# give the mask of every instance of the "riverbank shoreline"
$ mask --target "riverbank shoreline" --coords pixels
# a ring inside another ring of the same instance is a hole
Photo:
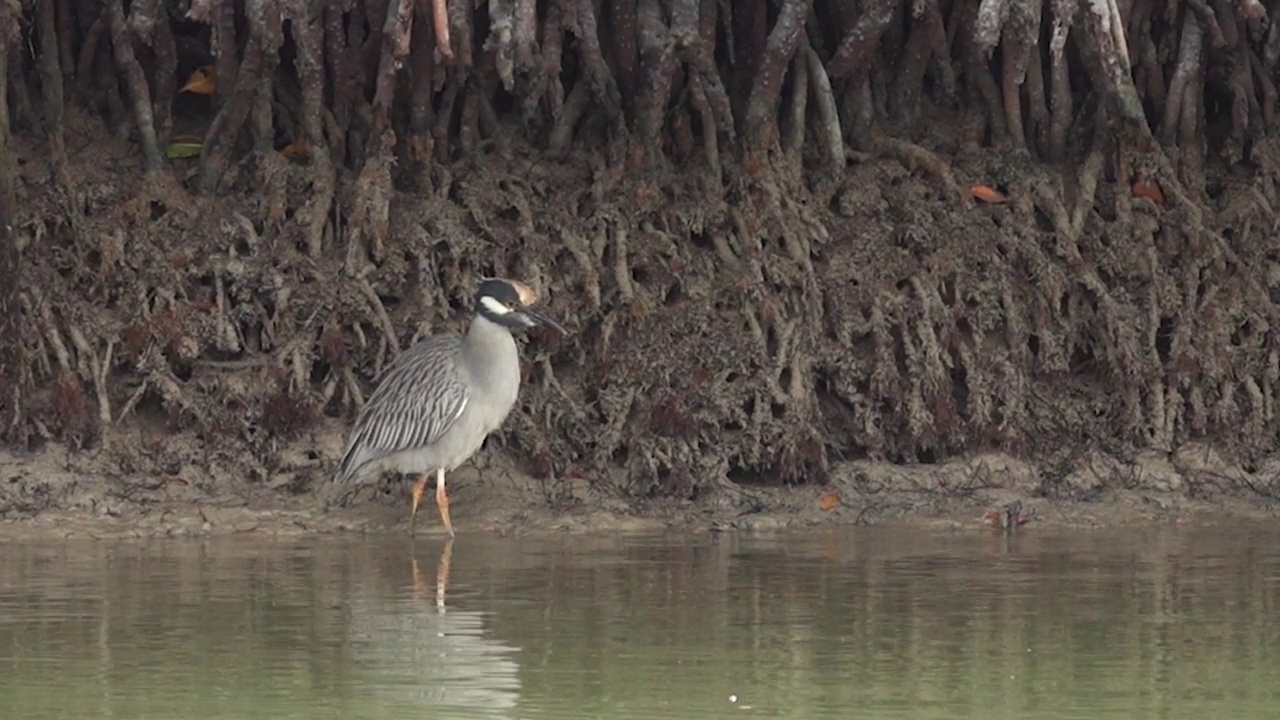
[[[898,465],[865,460],[834,465],[827,485],[755,486],[708,483],[710,489],[691,499],[628,497],[608,478],[534,478],[521,470],[515,458],[502,448],[490,449],[450,476],[451,513],[459,534],[502,534],[758,531],[861,525],[903,525],[969,532],[996,532],[1001,518],[1022,518],[1018,533],[1042,527],[1110,527],[1180,523],[1204,524],[1259,521],[1280,517],[1280,502],[1273,493],[1280,463],[1266,462],[1248,472],[1227,462],[1209,447],[1189,446],[1171,454],[1146,453],[1122,460],[1099,453],[1083,453],[1070,465],[1025,462],[996,452],[934,465]],[[281,453],[288,460],[269,474],[253,477],[182,464],[167,473],[129,471],[119,452],[72,452],[53,446],[32,454],[0,450],[0,541],[58,537],[137,538],[249,534],[288,537],[329,534],[392,535],[409,533],[408,479],[367,483],[347,499],[347,489],[327,482],[328,459],[341,436],[334,433]],[[420,510],[415,534],[425,538],[444,536],[436,509],[428,502]]]

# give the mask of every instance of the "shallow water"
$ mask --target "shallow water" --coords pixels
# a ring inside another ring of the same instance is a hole
[[[499,538],[461,535],[450,547],[438,540],[335,538],[286,543],[260,538],[132,542],[36,542],[0,545],[0,707],[4,718],[691,718],[1133,718],[1280,717],[1280,529],[1237,527],[1229,529],[1027,532],[1010,540],[979,531],[937,534],[870,528],[763,535],[577,536]]]

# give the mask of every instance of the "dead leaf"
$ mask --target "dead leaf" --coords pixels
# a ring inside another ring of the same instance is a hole
[[[833,509],[841,504],[840,498],[836,492],[832,491],[828,491],[821,496],[819,504],[820,509],[825,512]]]
[[[1164,199],[1162,190],[1158,182],[1143,179],[1135,182],[1130,190],[1133,197],[1140,197],[1152,200],[1156,205],[1164,205]]]
[[[179,92],[189,92],[195,94],[209,95],[213,94],[216,88],[216,81],[214,72],[214,65],[206,65],[195,70],[184,85]]]
[[[998,204],[1008,202],[1008,198],[997,190],[987,185],[981,184],[974,184],[969,189],[970,195],[974,198],[985,203]]]
[[[290,160],[300,160],[309,158],[311,154],[311,149],[306,141],[297,141],[287,145],[280,150],[281,154],[286,158]]]

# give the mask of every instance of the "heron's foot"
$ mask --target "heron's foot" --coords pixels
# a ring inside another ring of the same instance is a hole
[[[439,511],[446,530],[450,538],[456,537],[451,521],[449,510],[450,503],[447,492],[443,474],[442,472],[437,478],[436,499]]]
[[[451,539],[455,537],[455,532],[451,522],[449,507],[449,502],[446,495],[443,502],[438,502],[439,512],[446,530]]]
[[[416,531],[416,513],[426,486],[429,475],[424,473],[419,478],[414,485],[411,494],[411,524],[410,529],[411,535]]]

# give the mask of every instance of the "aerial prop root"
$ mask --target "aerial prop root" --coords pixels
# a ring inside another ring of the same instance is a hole
[[[324,78],[322,59],[324,55],[323,37],[308,16],[308,4],[303,0],[299,0],[288,5],[292,32],[297,48],[296,66],[298,70],[302,99],[301,123],[304,137],[310,148],[312,175],[311,197],[295,216],[307,224],[304,230],[309,256],[318,257],[323,253],[326,228],[334,202],[337,185],[336,172],[325,133]]]
[[[207,193],[213,192],[225,172],[229,154],[237,138],[249,117],[259,85],[259,79],[268,63],[266,55],[268,49],[274,47],[272,38],[280,34],[281,20],[279,8],[267,0],[246,0],[246,15],[250,30],[242,61],[239,65],[227,102],[222,106],[205,134],[200,171],[201,189]]]
[[[82,329],[65,318],[60,322],[47,298],[36,287],[30,287],[20,295],[20,301],[27,317],[35,319],[40,329],[40,334],[64,377],[74,377],[80,382],[88,382],[94,388],[98,406],[98,420],[101,427],[108,427],[112,423],[111,402],[107,387],[107,376],[114,367],[113,360],[115,340],[108,340],[102,354],[97,352]]]
[[[121,0],[106,0],[106,12],[116,63],[121,72],[132,103],[132,113],[140,138],[145,166],[148,172],[158,172],[164,164],[156,132],[151,94],[145,73],[133,50],[132,39],[126,20]]]

